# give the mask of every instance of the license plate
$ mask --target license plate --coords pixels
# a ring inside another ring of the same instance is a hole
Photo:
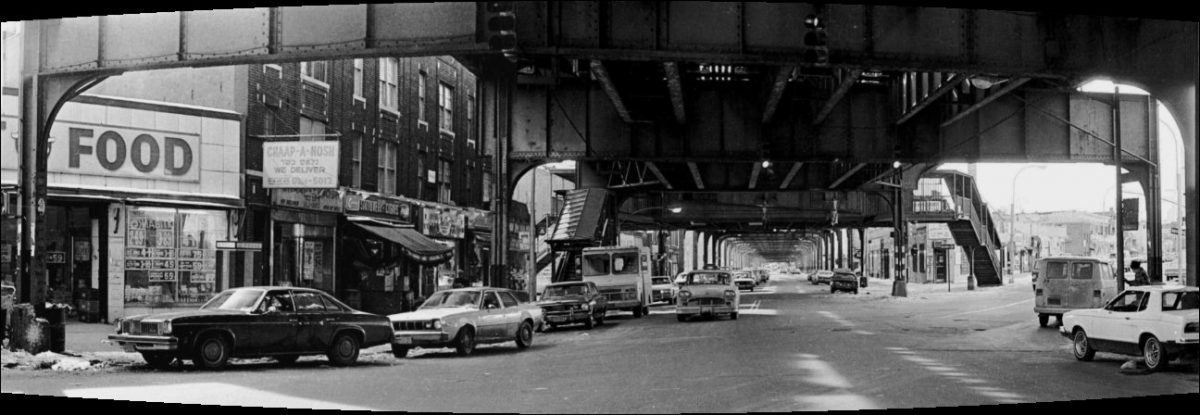
[[[553,316],[549,318],[549,321],[557,323],[558,322],[562,322],[567,320],[567,318],[565,317],[557,316]]]
[[[713,309],[712,307],[701,307],[701,312],[704,313],[712,313]]]
[[[412,339],[410,338],[396,338],[394,341],[395,344],[412,344]]]

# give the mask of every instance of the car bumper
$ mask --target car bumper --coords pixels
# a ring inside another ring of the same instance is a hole
[[[451,343],[451,338],[449,334],[440,332],[425,332],[403,331],[394,332],[394,336],[391,342],[393,345],[410,347],[415,346],[442,346]]]
[[[738,282],[736,284],[739,289],[744,289],[753,288],[756,284],[752,282]]]
[[[1053,307],[1042,307],[1034,306],[1034,313],[1040,314],[1061,315],[1069,311],[1078,310],[1082,308]]]
[[[179,349],[179,340],[171,336],[160,336],[128,335],[115,334],[107,336],[110,343],[116,343],[127,352],[156,351],[175,351]]]
[[[1186,341],[1172,342],[1164,342],[1162,343],[1167,354],[1174,356],[1181,356],[1196,357],[1200,348],[1200,343],[1196,340],[1184,340]]]
[[[590,310],[572,310],[574,311],[563,312],[547,313],[544,317],[545,322],[551,324],[561,324],[584,323],[591,317],[592,313]]]
[[[831,283],[834,288],[841,289],[854,290],[859,287],[859,282],[855,281],[836,281]]]
[[[734,313],[735,309],[732,305],[715,305],[713,306],[680,306],[676,307],[676,314],[681,315],[701,315],[724,314]]]

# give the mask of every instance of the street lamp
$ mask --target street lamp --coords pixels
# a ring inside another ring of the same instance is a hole
[[[1045,166],[1037,165],[1030,165],[1022,168],[1014,175],[1012,185],[1012,197],[1010,207],[1010,235],[1008,247],[1005,251],[1008,253],[1009,283],[1012,284],[1014,279],[1014,270],[1013,268],[1015,257],[1012,251],[1015,247],[1014,239],[1015,233],[1015,223],[1016,219],[1015,214],[1016,186],[1017,180],[1021,173],[1029,169],[1045,170]]]

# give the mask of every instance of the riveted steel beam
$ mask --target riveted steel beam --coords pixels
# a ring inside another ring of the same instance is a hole
[[[761,171],[762,167],[760,163],[753,163],[753,166],[749,182],[748,189],[755,189],[759,175]]]
[[[814,125],[820,125],[828,116],[856,82],[861,73],[860,71],[850,71],[841,81],[837,88],[827,101],[820,112],[816,116],[814,119]]]
[[[785,177],[783,181],[779,187],[780,190],[786,189],[791,183],[797,174],[800,169],[804,164],[804,162],[795,162]]]
[[[795,65],[788,65],[780,67],[772,84],[772,88],[769,95],[764,108],[762,121],[764,124],[769,123],[773,117],[778,105],[779,101],[782,97],[788,83],[796,69]]]
[[[696,162],[688,162],[687,164],[690,171],[698,189],[704,190],[704,184],[697,166]]]
[[[971,76],[971,74],[954,74],[939,87],[927,96],[921,102],[909,109],[896,121],[896,125],[902,124],[915,116],[934,102],[957,87]]]
[[[845,181],[851,177],[868,164],[865,163],[859,163],[853,167],[829,185],[829,189],[835,189]]]
[[[667,84],[670,94],[672,105],[676,119],[679,124],[686,124],[686,120],[682,88],[677,62],[663,62],[663,67],[666,77]]]
[[[949,125],[985,107],[990,103],[1011,92],[1030,81],[1030,78],[1021,78],[1010,81],[1001,89],[989,95],[977,103],[953,116],[952,118],[941,123],[940,127],[944,128]]]
[[[632,123],[633,121],[629,113],[620,96],[619,92],[601,61],[593,59],[590,63],[591,70],[596,79],[601,83],[602,88],[608,96],[614,108],[621,118],[627,123]]]
[[[646,166],[658,179],[668,190],[672,190],[674,188],[661,172],[655,163],[651,162],[647,162]]]

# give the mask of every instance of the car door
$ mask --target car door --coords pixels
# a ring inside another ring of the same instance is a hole
[[[330,321],[325,304],[318,293],[307,291],[293,291],[293,297],[299,322],[295,341],[299,351],[326,351],[332,343],[332,338],[334,326]]]
[[[254,322],[249,325],[250,333],[245,336],[239,336],[238,343],[233,346],[236,348],[244,348],[255,353],[276,353],[293,351],[296,346],[295,340],[299,326],[299,318],[295,311],[291,290],[272,290],[265,295],[259,307],[255,312],[256,318]]]
[[[505,320],[505,313],[501,302],[495,291],[485,291],[482,296],[478,337],[485,339],[494,339],[503,336]]]
[[[519,306],[519,302],[515,296],[510,292],[505,291],[499,293],[503,308],[504,322],[503,337],[513,336],[515,339],[515,334],[522,320],[522,310]]]
[[[1116,297],[1100,312],[1095,313],[1095,321],[1092,327],[1084,327],[1089,333],[1089,337],[1116,342],[1121,341],[1128,336],[1123,333],[1128,330],[1129,324],[1128,322],[1142,305],[1146,292],[1140,291],[1127,290]]]

